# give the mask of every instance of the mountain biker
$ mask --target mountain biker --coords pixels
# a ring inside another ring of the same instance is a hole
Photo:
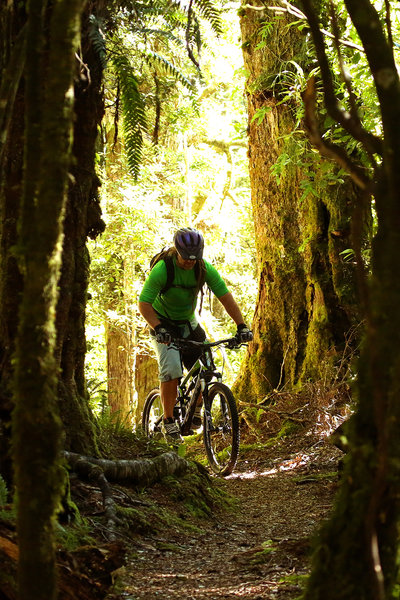
[[[206,338],[206,334],[198,322],[195,312],[198,297],[203,283],[207,284],[237,326],[236,337],[240,343],[253,340],[253,334],[245,323],[240,309],[219,273],[209,262],[203,259],[204,240],[201,231],[187,227],[177,230],[174,236],[174,244],[153,267],[146,280],[139,298],[139,311],[150,327],[150,335],[155,348],[159,367],[160,393],[164,411],[164,429],[167,437],[174,441],[181,441],[180,429],[174,419],[173,411],[177,395],[177,387],[182,374],[182,361],[186,368],[192,367],[198,357],[196,350],[181,354],[171,343],[175,336],[203,342]],[[192,422],[194,428],[201,427],[201,397]],[[173,268],[172,282],[167,284],[169,262]]]

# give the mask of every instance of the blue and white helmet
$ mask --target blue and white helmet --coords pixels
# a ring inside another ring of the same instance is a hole
[[[195,229],[191,228],[181,228],[174,234],[174,245],[181,257],[186,260],[199,260],[203,257],[204,241],[203,235]]]

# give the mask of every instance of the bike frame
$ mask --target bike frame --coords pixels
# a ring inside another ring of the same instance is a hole
[[[190,369],[178,386],[178,390],[177,405],[186,410],[181,425],[181,431],[182,435],[189,435],[191,424],[199,394],[202,393],[202,399],[205,417],[211,428],[211,414],[208,399],[208,388],[212,381],[222,382],[222,374],[217,371],[213,358],[212,352],[211,348],[224,344],[230,344],[233,348],[234,338],[230,338],[214,342],[197,342],[192,340],[182,339],[174,340],[173,344],[181,351],[185,346],[200,347],[202,351],[201,355]],[[189,399],[187,396],[187,387],[190,382],[194,382],[194,386]]]

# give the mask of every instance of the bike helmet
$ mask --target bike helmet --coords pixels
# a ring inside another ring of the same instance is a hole
[[[192,228],[181,228],[174,234],[174,243],[175,247],[184,260],[191,260],[195,259],[198,260],[202,258],[204,245],[204,238],[200,232]]]

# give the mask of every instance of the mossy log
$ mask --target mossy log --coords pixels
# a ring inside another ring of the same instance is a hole
[[[189,465],[188,461],[180,457],[174,452],[167,452],[153,458],[148,458],[128,460],[117,460],[99,459],[65,451],[64,456],[73,471],[79,476],[85,478],[98,485],[102,493],[105,515],[107,520],[108,534],[108,539],[113,542],[117,537],[114,532],[115,528],[122,522],[117,514],[118,508],[113,498],[113,494],[108,479],[119,482],[126,481],[146,487],[168,476],[175,475],[181,475],[187,472]]]
[[[189,469],[189,462],[175,453],[171,451],[162,454],[153,458],[147,458],[127,460],[109,460],[83,456],[75,453],[68,452],[64,452],[64,456],[73,471],[80,475],[87,477],[94,476],[93,465],[100,467],[105,477],[111,480],[120,482],[125,481],[135,484],[145,486],[149,486],[167,476],[174,475],[181,475]]]

